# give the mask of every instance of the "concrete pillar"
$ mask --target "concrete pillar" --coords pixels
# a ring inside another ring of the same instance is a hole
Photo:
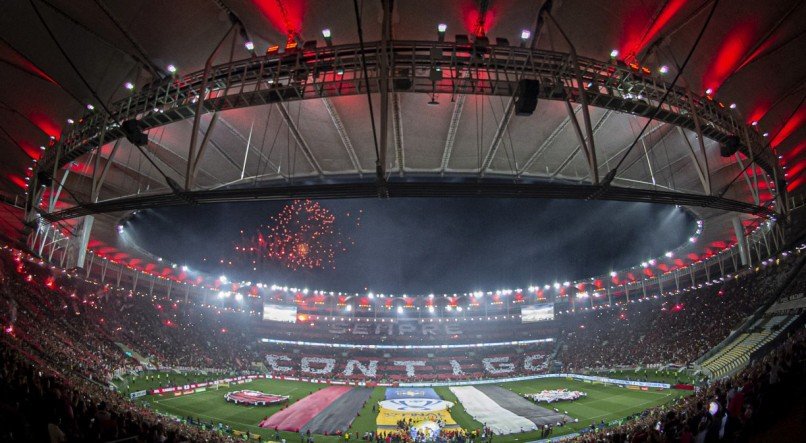
[[[68,257],[67,267],[85,268],[86,250],[94,220],[94,216],[88,215],[89,216],[82,217],[75,229],[75,235],[70,240],[71,247],[70,249],[71,253]]]
[[[749,260],[749,255],[748,253],[746,239],[744,235],[744,230],[742,226],[741,221],[738,217],[734,217],[732,220],[734,231],[737,241],[742,266],[751,266],[751,262]]]

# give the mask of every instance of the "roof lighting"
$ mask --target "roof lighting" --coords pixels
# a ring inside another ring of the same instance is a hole
[[[251,41],[246,41],[244,44],[245,48],[249,51],[253,51],[255,46],[253,42]]]
[[[168,73],[169,71],[172,75],[173,74],[177,72],[177,68],[172,64],[169,64],[167,67]]]
[[[736,103],[731,103],[729,106],[730,109],[736,109],[737,106]]]
[[[129,90],[133,90],[134,88],[134,84],[131,82],[126,82],[124,85],[125,89]]]
[[[67,121],[68,124],[74,124],[74,120],[70,118],[68,118]]]
[[[443,23],[439,23],[437,27],[439,33],[445,33],[447,29],[447,24]]]
[[[708,95],[712,95],[714,91],[713,90],[712,88],[708,88],[705,90],[705,94]]]
[[[330,39],[332,34],[331,35],[331,30],[328,28],[326,28],[322,30],[322,34],[323,38],[328,39]]]
[[[659,73],[662,74],[667,74],[669,71],[669,67],[666,65],[662,65],[659,69]]]
[[[525,29],[521,31],[521,38],[522,40],[526,40],[530,38],[531,34],[532,33],[528,30]]]
[[[94,110],[94,106],[91,104],[87,104],[86,107],[89,110]]]
[[[617,49],[612,49],[610,53],[610,57],[613,58],[614,58],[618,57],[619,53],[619,50]]]

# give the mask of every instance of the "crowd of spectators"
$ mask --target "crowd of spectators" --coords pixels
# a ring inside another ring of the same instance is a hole
[[[792,257],[777,264],[770,264],[756,270],[749,270],[734,278],[671,296],[639,302],[625,303],[617,309],[595,310],[563,316],[559,340],[562,344],[557,358],[569,372],[597,368],[612,368],[620,366],[677,364],[683,366],[692,362],[726,338],[744,319],[777,295],[789,276],[796,271],[802,261],[798,258]],[[792,284],[803,284],[797,280]]]
[[[139,368],[143,357],[156,366],[219,368],[230,371],[247,368],[251,362],[263,360],[267,351],[250,329],[252,316],[202,307],[165,296],[143,295],[82,279],[5,249],[0,260],[0,356],[2,441],[100,441],[136,435],[144,441],[219,441],[228,438],[162,417],[108,389],[115,370]],[[701,289],[610,309],[598,309],[559,317],[555,322],[561,347],[557,358],[569,370],[642,364],[689,363],[726,337],[741,321],[778,292],[784,279],[802,260],[793,258]],[[674,409],[653,410],[637,422],[610,435],[599,433],[584,437],[618,442],[616,435],[636,435],[641,432],[683,435],[686,429],[694,435],[711,429],[716,418],[703,415],[704,403],[685,401]],[[472,378],[486,375],[477,364],[479,357],[506,355],[506,348],[478,349],[428,357],[434,373],[423,374],[420,379],[439,379],[439,375],[453,370],[448,358],[457,360]],[[764,362],[779,375],[789,377],[792,359],[802,360],[802,343],[790,340],[787,352]],[[725,432],[752,427],[752,417],[765,398],[752,397],[736,414]],[[736,412],[728,397],[735,398],[736,386],[718,383],[704,392],[724,402],[723,410]],[[341,359],[367,360],[380,350],[338,351]],[[752,371],[741,373],[750,390],[762,387],[757,364]],[[521,349],[510,360],[520,372],[525,349]],[[649,418],[659,425],[644,429],[643,424]],[[400,351],[401,358],[411,352],[413,357],[422,351]],[[541,349],[541,353],[550,354],[552,349]]]
[[[0,429],[0,442],[101,442],[133,437],[139,442],[167,443],[196,441],[203,442],[220,442],[231,441],[228,437],[169,419],[124,398],[106,387],[5,345],[9,343],[5,339],[0,352]]]
[[[695,395],[681,398],[674,403],[644,411],[635,419],[622,426],[604,429],[582,435],[574,440],[581,443],[672,442],[690,443],[694,442],[745,441],[751,436],[758,435],[768,430],[769,425],[803,396],[805,385],[802,378],[806,375],[806,328],[794,332],[781,345],[765,356],[729,378],[717,381],[699,390]]]

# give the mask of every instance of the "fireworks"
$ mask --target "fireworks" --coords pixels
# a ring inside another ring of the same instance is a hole
[[[252,256],[252,263],[255,267],[258,262],[264,260],[277,262],[292,270],[335,268],[335,259],[337,255],[347,251],[347,244],[352,243],[336,228],[336,216],[317,202],[306,200],[297,200],[283,207],[279,213],[269,218],[269,223],[260,226],[254,238],[235,247],[236,251]]]

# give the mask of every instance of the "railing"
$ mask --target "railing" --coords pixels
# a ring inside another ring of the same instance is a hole
[[[319,48],[278,55],[268,55],[214,66],[205,80],[201,70],[180,78],[169,78],[147,85],[137,93],[111,104],[109,117],[98,112],[86,115],[63,133],[60,142],[47,150],[38,165],[38,169],[51,170],[56,163],[60,167],[99,146],[125,136],[118,123],[139,118],[147,130],[194,116],[197,99],[204,97],[204,112],[253,106],[276,102],[365,93],[361,61],[365,56],[371,92],[379,92],[381,42],[366,43],[364,51],[356,44]],[[578,78],[582,78],[584,90],[591,105],[643,116],[652,114],[669,87],[664,80],[619,63],[609,63],[581,57],[575,67],[565,53],[506,46],[477,47],[435,42],[391,41],[387,49],[391,71],[391,84],[394,91],[448,94],[514,95],[518,80],[524,78],[541,80],[540,98],[546,99],[579,101]],[[681,87],[674,87],[660,108],[656,120],[692,129],[696,126],[695,118],[699,119],[702,132],[707,137],[722,142],[734,134],[751,145],[742,147],[745,154],[752,157],[772,177],[784,177],[775,156],[755,129],[747,127],[720,103],[706,97],[694,96]],[[208,85],[205,91],[200,90],[202,84]]]

